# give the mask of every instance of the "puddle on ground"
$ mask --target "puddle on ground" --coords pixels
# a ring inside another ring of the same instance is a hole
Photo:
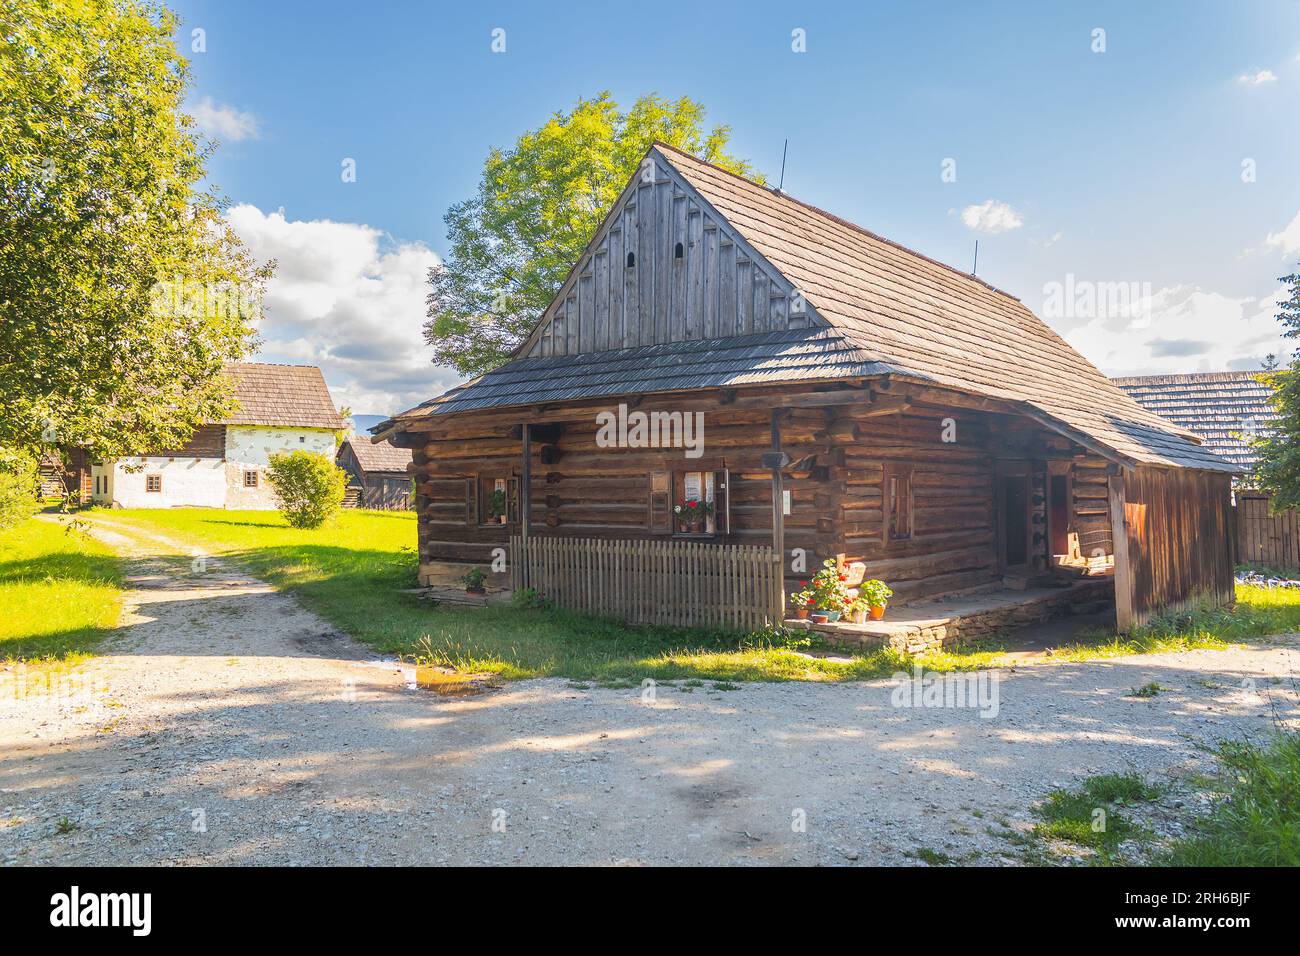
[[[415,666],[414,671],[414,681],[408,680],[408,687],[434,692],[441,696],[454,697],[475,696],[495,689],[500,685],[494,675],[457,672],[446,668],[425,666]]]

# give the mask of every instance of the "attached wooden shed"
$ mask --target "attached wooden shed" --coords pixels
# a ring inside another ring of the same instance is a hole
[[[597,579],[582,599],[599,611],[629,588],[655,593],[631,611],[648,613],[736,589],[734,549],[758,549],[780,564],[780,585],[789,591],[827,556],[865,563],[868,575],[888,581],[900,603],[976,589],[1019,588],[1083,574],[1115,575],[1117,624],[1134,626],[1162,607],[1234,598],[1228,530],[1232,465],[1202,447],[1194,435],[1141,408],[1010,294],[803,203],[658,143],[651,149],[526,342],[508,364],[376,426],[376,439],[413,449],[422,578],[432,579],[443,562],[487,563],[505,552],[534,569],[538,554],[565,573],[547,580]],[[711,513],[700,524],[682,520],[675,508],[691,498],[706,500]],[[657,567],[617,576],[652,545]],[[666,619],[698,624],[699,613]]]
[[[1252,442],[1271,433],[1279,414],[1271,402],[1273,388],[1261,379],[1261,372],[1235,371],[1118,378],[1113,381],[1142,406],[1200,437],[1205,446],[1235,465],[1240,473],[1234,481],[1236,560],[1249,565],[1293,574],[1300,571],[1300,514],[1293,510],[1273,514],[1270,495],[1255,488],[1249,477],[1256,467],[1258,456]]]

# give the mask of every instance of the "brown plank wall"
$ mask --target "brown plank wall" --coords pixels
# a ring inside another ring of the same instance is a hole
[[[531,356],[565,355],[662,343],[766,332],[807,326],[812,319],[811,310],[801,314],[791,283],[758,256],[731,227],[673,178],[663,161],[648,161],[612,209],[530,341],[525,353]]]
[[[1194,470],[1140,467],[1126,470],[1111,479],[1112,523],[1125,529],[1116,542],[1116,595],[1118,624],[1122,628],[1142,625],[1159,609],[1183,609],[1205,604],[1222,607],[1234,601],[1233,535],[1234,521],[1229,474]]]
[[[1283,572],[1290,574],[1300,573],[1300,516],[1294,509],[1275,514],[1270,509],[1270,496],[1259,492],[1238,490],[1237,495],[1237,542],[1238,560],[1252,567]]]

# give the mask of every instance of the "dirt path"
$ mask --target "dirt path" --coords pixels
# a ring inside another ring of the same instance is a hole
[[[895,707],[893,680],[847,685],[749,684],[732,691],[659,687],[649,701],[638,690],[577,689],[564,680],[529,680],[474,699],[444,699],[410,687],[410,673],[359,646],[286,596],[218,561],[190,566],[191,549],[96,517],[96,534],[133,559],[123,627],[95,659],[46,685],[25,675],[0,676],[0,861],[6,864],[681,863],[908,864],[922,847],[978,863],[1016,862],[1017,846],[989,832],[1028,826],[1030,805],[1049,789],[1090,773],[1133,770],[1158,778],[1209,767],[1198,741],[1264,734],[1276,718],[1297,720],[1298,643],[1288,639],[1239,650],[1149,656],[1082,665],[1035,665],[1001,673],[995,718],[972,708]],[[1153,680],[1167,689],[1153,699],[1134,699],[1127,691]]]

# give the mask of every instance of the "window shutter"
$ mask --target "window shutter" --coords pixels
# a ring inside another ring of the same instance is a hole
[[[673,525],[671,486],[671,474],[667,471],[654,471],[649,474],[650,489],[648,507],[648,527],[650,532],[656,534],[671,534]]]
[[[512,523],[517,522],[519,518],[519,479],[515,478],[510,478],[507,483],[507,520]]]
[[[715,499],[714,508],[716,533],[722,535],[730,534],[730,493],[729,470],[724,468],[715,473]]]
[[[465,485],[466,489],[466,506],[465,521],[468,526],[473,526],[477,524],[477,497],[476,493],[478,482],[477,477],[471,477],[466,479]]]

